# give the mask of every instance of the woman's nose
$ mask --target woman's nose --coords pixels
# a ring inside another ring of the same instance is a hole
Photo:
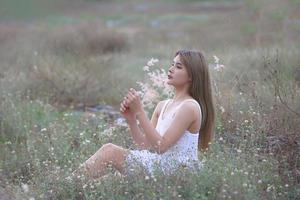
[[[172,73],[173,71],[173,66],[171,66],[168,71],[170,72],[168,73]]]

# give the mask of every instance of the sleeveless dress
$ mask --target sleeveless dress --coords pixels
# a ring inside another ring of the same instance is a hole
[[[156,169],[162,170],[165,175],[169,175],[175,172],[178,168],[182,167],[187,168],[191,170],[199,170],[203,165],[198,158],[198,141],[199,133],[192,133],[186,130],[179,140],[170,148],[165,152],[163,154],[159,154],[155,152],[151,152],[148,150],[129,150],[129,153],[125,159],[125,174],[130,175],[134,175],[135,167],[143,167],[141,168],[147,172],[152,178]],[[167,104],[173,100],[168,99],[165,103],[158,119],[156,129],[159,134],[163,136],[163,135],[169,127],[177,110],[181,106],[183,102],[190,101],[195,102],[198,106],[201,116],[202,114],[201,108],[196,100],[192,99],[188,99],[183,101],[174,109],[166,115],[164,113]]]

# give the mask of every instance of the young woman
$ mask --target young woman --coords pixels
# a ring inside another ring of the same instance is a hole
[[[175,94],[174,98],[165,100],[158,103],[153,113],[151,120],[149,120],[142,106],[139,96],[135,90],[131,88],[120,105],[120,110],[129,125],[131,135],[139,150],[129,150],[110,143],[104,145],[83,164],[82,172],[89,178],[98,178],[104,175],[107,167],[110,164],[121,173],[126,175],[135,171],[130,171],[137,165],[142,166],[151,177],[158,166],[165,174],[170,174],[180,167],[188,167],[188,169],[200,169],[193,167],[201,166],[201,162],[198,159],[198,150],[206,151],[213,137],[215,114],[209,70],[206,62],[202,53],[198,51],[181,50],[176,53],[171,66],[168,71],[168,77],[167,84],[172,85],[175,90]]]

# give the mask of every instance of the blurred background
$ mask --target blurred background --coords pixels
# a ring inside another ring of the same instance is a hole
[[[300,180],[299,160],[300,144],[299,136],[300,108],[300,0],[130,0],[126,1],[112,0],[0,0],[0,147],[5,153],[1,155],[1,172],[0,180],[5,185],[20,185],[20,183],[40,182],[44,170],[48,173],[50,169],[42,168],[45,161],[59,160],[52,165],[68,168],[73,167],[106,142],[123,143],[118,134],[98,137],[92,134],[107,130],[119,116],[118,107],[127,89],[131,87],[138,88],[136,82],[145,80],[144,65],[152,58],[159,59],[158,68],[167,70],[176,51],[180,49],[198,49],[203,51],[210,66],[217,114],[216,135],[216,146],[224,148],[255,148],[262,156],[271,153],[270,159],[276,160],[276,164],[272,165],[283,183],[277,185],[294,185],[284,196],[292,199],[300,196],[299,186]],[[219,58],[219,62],[225,66],[222,72],[215,70],[214,54]],[[62,136],[66,133],[73,133],[66,142]],[[18,189],[8,189],[3,185],[5,194]],[[87,112],[87,108],[91,109],[98,112]],[[260,191],[265,193],[267,186]],[[88,135],[82,135],[83,129]],[[252,141],[250,147],[246,141]]]

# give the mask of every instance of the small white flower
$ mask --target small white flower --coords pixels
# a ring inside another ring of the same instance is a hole
[[[215,55],[213,55],[215,62],[215,63],[219,63],[219,58]]]
[[[84,189],[89,185],[85,184],[81,187]]]
[[[22,184],[21,186],[24,192],[27,193],[29,192],[29,188],[27,184]]]
[[[220,106],[221,113],[224,113],[225,111],[224,107]]]
[[[262,183],[262,180],[258,180],[258,183]]]
[[[144,66],[143,69],[145,71],[149,71],[149,66]]]
[[[41,132],[48,131],[46,130],[48,129],[45,128],[41,129]]]
[[[145,180],[149,180],[149,176],[145,176]]]
[[[147,62],[147,66],[153,66],[157,61],[158,63],[158,59],[151,58],[151,60]]]

